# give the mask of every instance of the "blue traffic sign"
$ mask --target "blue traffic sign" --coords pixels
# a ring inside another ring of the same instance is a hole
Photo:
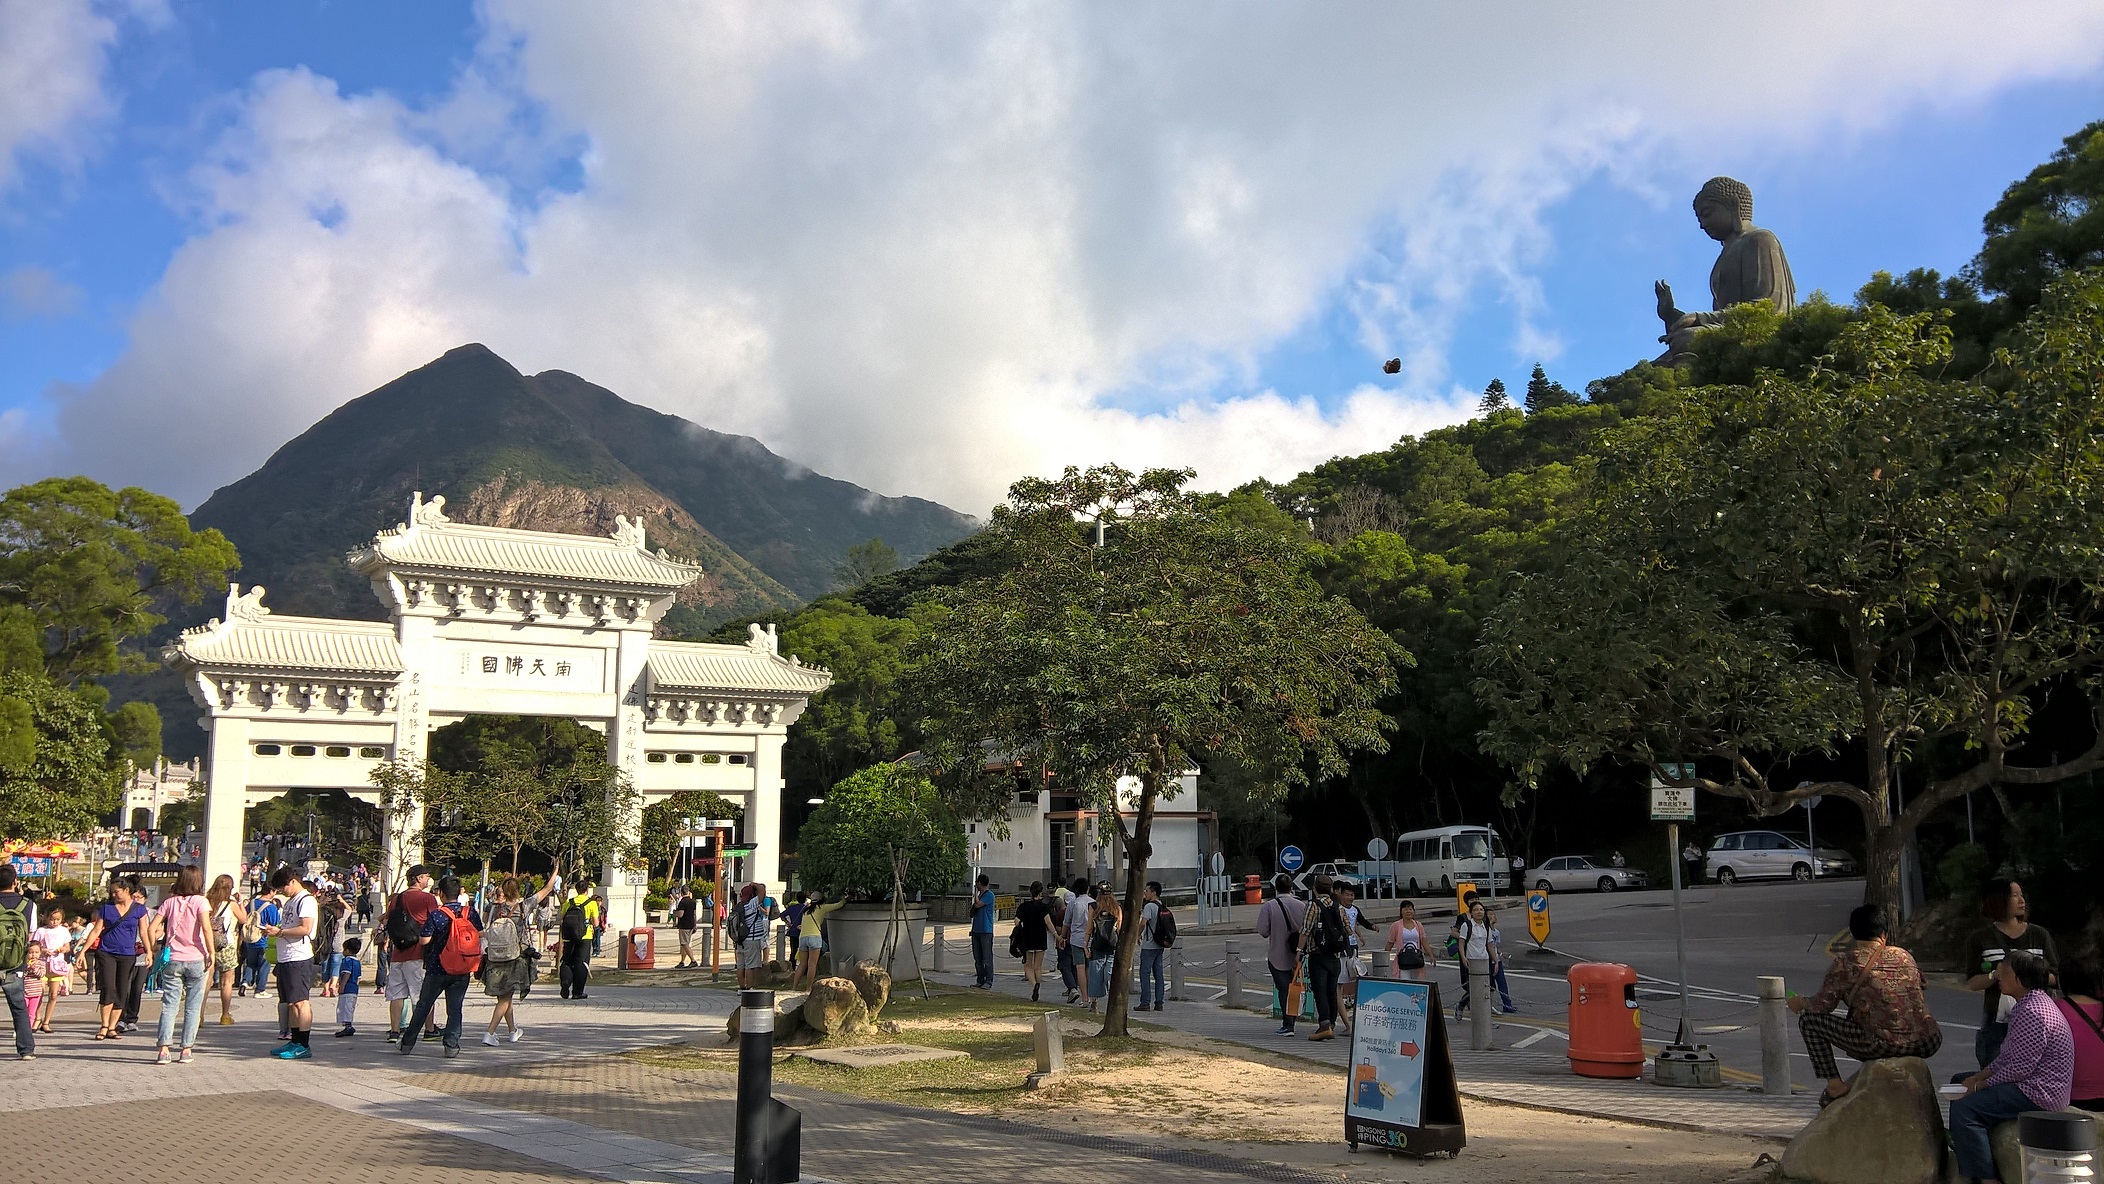
[[[1288,873],[1297,871],[1304,865],[1304,854],[1298,847],[1289,845],[1285,847],[1279,852],[1278,859],[1280,868]]]

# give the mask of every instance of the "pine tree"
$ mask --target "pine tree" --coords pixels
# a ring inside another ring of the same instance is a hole
[[[1575,406],[1581,401],[1577,395],[1561,385],[1548,379],[1541,364],[1535,364],[1524,397],[1524,405],[1527,412],[1532,414],[1550,407]]]
[[[1485,389],[1477,409],[1479,417],[1486,417],[1498,411],[1509,409],[1510,405],[1505,386],[1500,378],[1493,378]]]

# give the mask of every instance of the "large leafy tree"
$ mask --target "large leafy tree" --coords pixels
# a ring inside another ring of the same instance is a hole
[[[1307,546],[1282,532],[1238,523],[1184,490],[1189,472],[1102,467],[1016,483],[987,531],[1003,558],[998,573],[937,594],[941,614],[915,645],[902,696],[921,715],[927,756],[953,782],[979,789],[962,797],[967,816],[998,817],[1014,787],[980,777],[989,749],[1048,773],[1114,823],[1126,855],[1125,909],[1137,917],[1152,851],[1149,839],[1158,802],[1186,767],[1211,755],[1264,771],[1273,790],[1345,770],[1347,750],[1383,748],[1386,720],[1374,705],[1408,654],[1342,600],[1325,594],[1309,573]],[[1128,925],[1119,944],[1104,1033],[1125,1033],[1124,1001],[1139,930]],[[1125,831],[1115,786],[1122,774],[1139,779],[1133,829]]]
[[[836,784],[802,829],[799,854],[801,875],[809,883],[828,891],[850,892],[874,898],[888,897],[893,887],[895,859],[904,859],[906,892],[940,892],[958,883],[968,872],[963,827],[925,773],[896,763],[876,765],[860,770]]]
[[[1937,316],[1869,308],[1834,335],[1834,352],[1802,376],[1764,369],[1748,384],[1691,389],[1679,409],[1614,436],[1560,561],[1521,580],[1483,627],[1478,692],[1491,717],[1484,744],[1532,781],[1551,764],[1697,762],[1695,784],[1770,816],[1817,794],[1854,803],[1868,834],[1868,900],[1887,907],[1899,902],[1899,855],[1908,835],[1936,808],[1990,784],[2047,784],[2095,768],[2104,758],[2104,729],[2088,751],[2056,764],[2022,752],[2033,718],[2055,689],[2095,693],[2104,647],[2104,280],[2088,273],[2056,282],[1994,372],[1977,382],[1939,379],[1951,338]],[[1938,759],[1928,783],[1902,804],[1893,790],[1899,766],[1933,749]]]
[[[62,689],[35,671],[12,671],[0,676],[0,713],[23,716],[9,719],[5,751],[0,751],[0,835],[38,838],[77,835],[92,829],[118,802],[118,780],[111,767],[99,709],[89,699]]]
[[[2054,155],[2011,186],[1984,219],[1985,242],[1970,272],[1989,292],[2001,293],[2020,310],[2036,305],[2055,278],[2082,269],[2104,266],[2104,119],[2072,133]]]

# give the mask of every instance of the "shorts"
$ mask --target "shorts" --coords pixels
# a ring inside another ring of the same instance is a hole
[[[678,929],[677,933],[678,947],[681,953],[685,954],[690,952],[696,931],[691,929]]]
[[[411,961],[388,963],[385,991],[385,997],[391,1002],[416,1000],[420,993],[425,974],[425,966],[419,958]]]
[[[296,1004],[308,1001],[314,984],[315,964],[310,958],[292,961],[282,961],[277,964],[276,973],[277,990],[281,1003]]]
[[[336,1010],[336,1020],[339,1025],[346,1027],[354,1026],[355,1010],[359,997],[359,993],[353,992],[339,995]]]
[[[1105,998],[1108,994],[1110,981],[1114,966],[1114,957],[1106,956],[1087,960],[1087,975],[1088,993],[1091,998]]]
[[[763,966],[766,960],[766,939],[752,939],[738,944],[735,959],[735,968],[742,970],[757,969]]]
[[[798,940],[798,949],[803,950],[815,950],[822,951],[825,947],[824,937],[816,935],[811,936],[801,936]]]
[[[1341,967],[1340,982],[1349,983],[1358,980],[1362,975],[1362,970],[1357,951],[1355,949],[1352,953],[1341,959]]]

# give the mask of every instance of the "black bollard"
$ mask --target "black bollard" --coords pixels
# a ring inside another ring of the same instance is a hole
[[[747,990],[740,992],[740,1048],[735,1122],[733,1184],[796,1184],[800,1177],[800,1112],[772,1098],[772,1051],[774,1028],[774,992],[770,990]]]

